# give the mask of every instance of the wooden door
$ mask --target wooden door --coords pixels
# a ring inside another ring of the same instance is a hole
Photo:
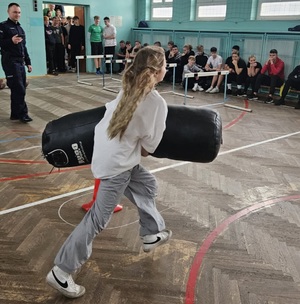
[[[80,6],[75,6],[74,9],[74,15],[78,16],[79,18],[79,23],[85,27],[85,12],[84,7]],[[80,72],[86,72],[86,60],[80,60],[79,65],[80,63],[79,69],[80,67]],[[81,55],[86,55],[86,50],[85,48],[82,52],[81,50]],[[85,34],[86,32],[86,27],[85,29]]]

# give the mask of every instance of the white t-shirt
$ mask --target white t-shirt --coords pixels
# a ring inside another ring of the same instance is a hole
[[[114,25],[110,24],[109,26],[105,26],[103,30],[103,35],[106,36],[110,36],[114,35],[115,38],[111,39],[104,39],[104,46],[107,47],[112,46],[116,46],[117,42],[116,41],[116,33],[117,35],[116,29]]]
[[[223,60],[221,56],[219,55],[217,55],[216,58],[212,58],[214,57],[212,56],[209,57],[207,63],[205,64],[212,66],[213,69],[215,69],[219,68],[220,65],[222,65]]]
[[[166,126],[166,119],[168,110],[166,102],[159,94],[156,90],[152,90],[138,106],[129,124],[120,142],[118,135],[111,140],[108,137],[107,130],[114,111],[123,93],[122,89],[116,99],[106,104],[106,111],[104,116],[100,122],[95,126],[94,146],[91,169],[95,178],[105,179],[115,176],[132,168],[141,162],[141,148],[143,147],[147,152],[152,153],[155,151],[161,140]]]

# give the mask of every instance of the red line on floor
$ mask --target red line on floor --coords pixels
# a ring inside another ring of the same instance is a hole
[[[229,128],[235,124],[240,120],[248,113],[247,111],[243,111],[238,117],[222,128],[224,129],[224,130]],[[248,100],[244,100],[245,108],[249,109],[247,108],[249,108],[249,104]]]
[[[62,173],[64,172],[80,170],[85,169],[90,167],[90,165],[84,165],[86,166],[81,166],[69,168],[57,170],[58,171],[47,172],[43,172],[31,174],[16,176],[12,177],[0,178],[0,182],[17,180],[30,178],[35,177],[44,176],[52,174]]]
[[[284,197],[268,200],[263,202],[257,203],[242,210],[233,215],[226,219],[209,234],[203,242],[200,248],[195,256],[191,267],[186,289],[185,304],[195,304],[195,289],[197,281],[204,258],[213,243],[219,235],[227,229],[230,224],[245,216],[250,214],[255,211],[265,208],[269,206],[283,201],[299,199],[300,195],[295,195],[291,196]]]

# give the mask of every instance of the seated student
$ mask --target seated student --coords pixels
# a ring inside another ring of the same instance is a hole
[[[204,52],[204,48],[203,45],[198,45],[196,49],[197,49],[195,56],[196,62],[197,65],[203,70],[205,70],[205,67],[209,56]],[[207,88],[207,77],[201,77],[200,79],[199,86],[200,84],[203,88]]]
[[[182,81],[182,76],[181,59],[181,55],[178,49],[177,45],[173,45],[173,46],[170,52],[169,53],[168,57],[166,60],[167,64],[170,63],[176,63],[177,65],[177,67],[175,69],[175,82],[177,83],[181,83]],[[173,80],[173,76],[174,68],[169,68],[166,73],[164,79],[164,81],[172,82]]]
[[[198,45],[196,49],[197,49],[195,56],[196,62],[196,63],[201,69],[205,69],[205,66],[209,57],[204,51],[204,46],[202,45]]]
[[[153,44],[156,46],[162,47],[161,46],[161,42],[159,41],[157,41]]]
[[[291,87],[297,90],[300,90],[300,65],[299,65],[294,68],[294,69],[288,76],[288,78],[285,83],[284,86],[281,96],[281,98],[274,103],[276,106],[285,104],[285,98],[288,92]],[[299,97],[297,105],[296,104],[295,109],[300,109],[300,93],[298,96],[298,99]]]
[[[269,93],[265,103],[273,103],[273,95],[275,91],[275,87],[281,87],[284,82],[284,62],[278,57],[278,53],[276,49],[271,49],[269,53],[269,58],[261,69],[261,73],[258,75],[253,92],[253,98],[250,100],[258,100],[258,92],[262,84],[269,86]],[[265,74],[267,71],[268,75]]]
[[[170,53],[172,49],[172,47],[176,44],[172,41],[169,41],[167,45],[168,50],[166,51],[165,52],[165,56],[166,60],[167,60]]]
[[[217,48],[215,47],[210,48],[211,55],[208,59],[205,67],[205,71],[221,71],[223,63],[223,60],[221,56],[217,54]],[[204,92],[208,93],[218,93],[223,80],[223,75],[216,75],[212,77],[211,86]]]
[[[131,53],[130,54],[130,58],[134,58],[139,50],[142,48],[142,45],[140,41],[136,40],[135,42],[135,46],[133,48]]]
[[[188,63],[185,65],[184,66],[182,78],[183,82],[183,86],[185,89],[185,80],[186,82],[184,75],[188,73],[195,73],[200,72],[203,70],[197,66],[196,63],[195,56],[190,56],[188,59]],[[187,88],[190,89],[191,87],[194,92],[198,90],[199,91],[203,91],[203,89],[200,85],[199,87],[199,76],[195,76],[192,78],[187,78],[188,80]]]
[[[243,96],[246,97],[248,96],[249,99],[253,98],[253,92],[255,84],[257,77],[260,72],[262,67],[260,63],[256,61],[256,57],[254,55],[250,55],[248,59],[247,70],[247,77],[245,82]],[[251,84],[251,89],[252,91],[250,95],[247,95],[248,88],[250,87]]]
[[[192,51],[192,46],[188,44],[187,44],[183,46],[183,51],[181,55],[182,55],[181,60],[182,67],[188,63],[188,60],[190,56],[194,56],[195,54],[193,50]]]
[[[242,89],[242,84],[244,84],[247,76],[247,68],[246,64],[244,60],[240,58],[239,53],[237,50],[233,49],[232,54],[232,56],[228,57],[226,61],[224,69],[229,71],[229,73],[227,77],[227,94],[232,94],[232,82],[236,80],[237,86],[237,96],[242,96],[243,94],[241,87]]]
[[[121,40],[119,43],[120,47],[117,54],[117,59],[122,59],[123,61],[126,57],[126,45],[124,40]],[[124,70],[125,64],[125,62],[121,62],[123,63],[119,63],[119,69],[118,73],[120,73]]]

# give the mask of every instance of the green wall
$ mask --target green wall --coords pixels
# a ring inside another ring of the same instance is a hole
[[[196,0],[173,0],[173,17],[171,21],[148,21],[149,19],[148,11],[150,6],[150,0],[139,0],[137,9],[138,13],[138,20],[146,20],[150,28],[160,29],[183,30],[224,31],[249,31],[253,32],[257,31],[260,32],[264,31],[269,32],[283,32],[288,30],[288,28],[300,24],[300,20],[282,21],[276,21],[270,20],[266,21],[258,20],[252,20],[256,14],[257,4],[257,0],[227,0],[227,15],[225,20],[221,21],[194,21],[195,7]]]
[[[93,23],[93,15],[100,15],[102,19],[101,23],[103,26],[103,18],[106,16],[122,16],[122,26],[117,28],[117,42],[122,39],[126,40],[130,38],[130,31],[132,27],[136,26],[136,0],[125,0],[127,1],[113,0],[108,1],[102,0],[80,0],[74,1],[67,0],[63,1],[51,1],[50,3],[53,3],[78,6],[84,6],[86,9],[86,14],[85,18],[86,30],[89,25]],[[44,35],[44,28],[42,12],[42,7],[43,1],[38,0],[38,12],[33,11],[33,0],[22,1],[16,1],[21,7],[22,14],[21,17],[20,22],[26,33],[27,39],[27,47],[32,61],[33,71],[30,76],[38,76],[46,74],[46,61]],[[0,21],[6,20],[8,16],[7,13],[7,5],[13,1],[0,0]],[[89,41],[86,41],[87,49],[87,54],[90,54],[90,45]],[[0,66],[0,77],[5,77],[1,67]],[[88,72],[93,64],[87,63]],[[49,4],[48,0],[44,2]]]

